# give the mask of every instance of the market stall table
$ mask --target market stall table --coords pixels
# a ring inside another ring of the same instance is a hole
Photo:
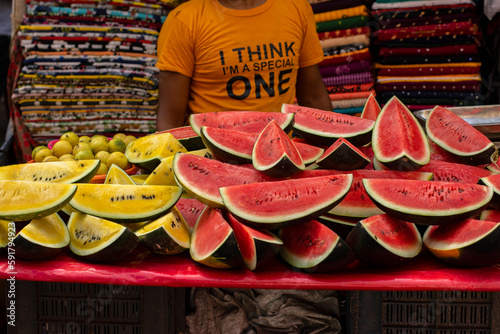
[[[16,280],[58,282],[179,287],[261,288],[280,289],[318,289],[351,290],[404,291],[426,291],[449,290],[478,291],[500,291],[500,265],[478,268],[462,268],[452,267],[436,260],[430,253],[425,252],[406,264],[391,268],[380,268],[370,267],[356,261],[344,269],[333,273],[310,273],[294,270],[277,258],[266,266],[253,272],[245,269],[215,269],[206,267],[193,261],[187,253],[171,256],[163,256],[151,254],[144,256],[140,253],[130,260],[110,263],[95,263],[85,262],[72,256],[68,252],[48,261],[24,261],[17,258],[12,269],[4,255],[0,261],[0,277],[4,279],[15,275]]]

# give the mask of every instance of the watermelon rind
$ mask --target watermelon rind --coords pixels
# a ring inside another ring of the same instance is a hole
[[[466,121],[448,109],[441,106],[436,106],[430,112],[425,123],[426,132],[430,140],[464,164],[475,165],[487,164],[498,159],[498,151],[494,143],[482,133]]]
[[[473,217],[487,207],[493,195],[493,190],[487,186],[475,184],[438,181],[405,180],[385,179],[364,179],[363,184],[366,191],[373,203],[386,213],[404,221],[425,225],[436,225],[447,224]]]
[[[436,258],[451,265],[466,267],[481,267],[495,265],[500,261],[500,243],[498,243],[500,236],[500,223],[496,222],[473,219],[467,219],[450,225],[429,226],[425,232],[423,238],[423,243]]]
[[[43,217],[55,213],[67,205],[76,193],[78,188],[77,184],[68,184],[47,182],[29,181],[0,181],[0,219],[11,221],[25,221]]]
[[[233,215],[252,226],[270,229],[274,229],[309,220],[314,219],[327,212],[341,201],[347,194],[353,179],[352,174],[345,174],[320,177],[263,182],[219,188],[224,205]]]
[[[50,164],[42,163],[28,163],[8,165],[0,167],[0,180],[23,181],[53,182],[60,183],[83,183],[90,182],[97,172],[100,164],[100,160],[96,159],[90,160],[66,161],[55,161]]]
[[[182,188],[175,186],[142,185],[96,184],[81,184],[69,204],[78,211],[115,222],[126,223],[133,223],[155,219],[167,213],[175,204],[182,194]]]
[[[429,144],[424,130],[412,112],[394,95],[383,107],[375,123],[372,134],[372,146],[375,157],[379,162],[391,169],[396,170],[415,170],[425,165],[430,161],[431,153]]]
[[[214,127],[257,134],[260,133],[271,120],[275,120],[285,132],[291,131],[294,121],[294,115],[284,115],[278,112],[243,111],[222,111],[220,112],[213,112],[198,114],[191,114],[189,117],[189,124],[196,133],[200,134],[201,126]]]

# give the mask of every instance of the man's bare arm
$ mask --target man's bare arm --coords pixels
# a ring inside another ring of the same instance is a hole
[[[185,124],[188,101],[190,89],[191,78],[176,72],[164,71],[160,71],[159,80],[159,96],[157,116],[157,131],[160,131],[182,126]]]

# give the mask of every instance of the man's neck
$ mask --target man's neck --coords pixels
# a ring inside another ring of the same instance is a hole
[[[218,0],[221,5],[228,8],[233,9],[242,10],[251,9],[259,6],[265,3],[267,1],[265,0]]]

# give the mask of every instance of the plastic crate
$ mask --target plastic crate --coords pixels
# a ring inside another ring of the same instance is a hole
[[[133,334],[166,333],[178,334],[185,333],[184,323],[185,311],[185,289],[179,288],[131,286],[95,284],[42,282],[18,281],[16,291],[16,326],[7,326],[8,333],[87,334]]]
[[[345,333],[351,333],[368,334],[372,333],[391,334],[491,334],[500,333],[500,306],[498,302],[499,292],[449,291],[362,291],[360,292],[350,292],[347,299],[349,316],[347,321]]]

